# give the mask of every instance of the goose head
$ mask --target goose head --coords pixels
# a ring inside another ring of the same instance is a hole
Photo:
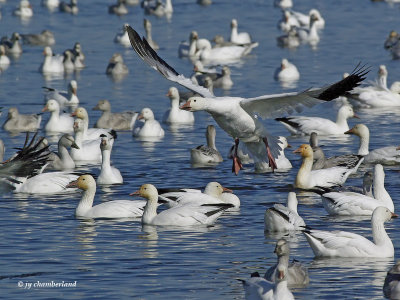
[[[205,110],[207,107],[208,102],[207,99],[200,97],[190,97],[187,102],[180,107],[180,109],[190,111],[196,111]]]
[[[287,140],[286,137],[280,136],[279,136],[279,140],[283,149],[287,148],[291,148],[291,147],[290,143],[289,145]]]
[[[85,191],[96,187],[96,183],[94,179],[91,175],[87,174],[83,175],[81,175],[77,180],[73,181],[72,181],[65,187],[68,188],[78,188]]]
[[[75,80],[71,80],[68,86],[69,91],[73,94],[76,95],[77,93],[77,87],[78,89],[77,82]]]
[[[176,100],[176,98],[179,102],[179,92],[177,88],[175,87],[170,87],[168,93],[165,95],[171,99],[169,100]]]
[[[18,109],[15,107],[11,107],[10,109],[9,107],[8,114],[8,119],[12,119],[17,117],[19,114]]]
[[[386,207],[382,206],[377,206],[379,207],[375,208],[372,214],[372,221],[376,220],[377,221],[386,222],[392,219],[393,218],[397,218],[398,216],[398,215],[392,212]]]
[[[223,66],[221,72],[223,76],[230,76],[231,74],[230,68],[227,66]]]
[[[105,135],[106,134],[102,134],[100,135],[101,139],[100,148],[102,151],[105,150],[111,150],[112,148],[112,144],[110,142],[110,138]]]
[[[221,185],[220,183],[216,182],[212,182],[208,183],[204,191],[205,194],[218,198],[222,195],[223,192],[227,192],[232,193],[232,190],[226,188]]]
[[[299,148],[292,152],[295,153],[299,154],[304,158],[309,158],[307,157],[313,158],[313,151],[311,146],[307,144],[304,144],[299,147]]]
[[[388,73],[387,69],[385,65],[381,65],[379,66],[378,75],[381,76],[387,76],[388,74]]]
[[[78,109],[77,107],[73,113],[71,113],[72,118],[73,117],[74,117],[84,120],[88,120],[88,114],[85,108],[81,107],[78,107]]]
[[[288,68],[290,64],[289,61],[285,58],[281,60],[281,70],[283,70],[287,68],[287,66]]]
[[[367,126],[363,124],[358,124],[353,127],[353,128],[343,133],[346,134],[353,134],[358,136],[361,138],[369,138],[369,130]]]
[[[94,110],[106,111],[110,111],[111,110],[111,106],[109,101],[105,99],[101,100],[99,100],[97,104],[93,109]]]
[[[58,145],[63,146],[66,148],[71,147],[76,149],[80,149],[77,144],[76,144],[73,136],[69,134],[64,134],[60,139],[58,143]]]
[[[137,119],[142,119],[146,121],[150,120],[154,120],[154,115],[153,111],[149,108],[143,108],[139,115]]]
[[[276,244],[274,251],[278,257],[280,256],[289,255],[290,253],[290,249],[289,245],[285,239],[279,239]]]
[[[145,184],[141,186],[139,190],[130,194],[131,196],[136,195],[137,195],[146,199],[154,198],[157,199],[158,197],[158,192],[155,186],[151,184]]]
[[[238,26],[237,20],[236,19],[232,19],[231,22],[231,28],[237,28]]]
[[[51,47],[47,46],[44,48],[43,55],[47,57],[51,57],[53,54]]]
[[[344,105],[339,109],[338,114],[341,116],[345,117],[346,119],[351,117],[355,118],[359,118],[354,112],[353,108],[349,105]]]
[[[56,100],[52,99],[51,99],[47,101],[46,104],[42,110],[42,112],[47,112],[45,111],[54,112],[58,112],[60,111],[60,107],[58,102]]]

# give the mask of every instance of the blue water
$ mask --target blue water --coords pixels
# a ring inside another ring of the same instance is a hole
[[[255,174],[251,165],[237,176],[230,173],[231,161],[226,160],[215,168],[195,169],[190,166],[189,149],[204,143],[204,132],[208,124],[215,124],[207,113],[196,113],[195,125],[175,128],[163,124],[166,134],[162,141],[154,143],[136,141],[129,132],[119,134],[112,153],[113,164],[122,172],[125,184],[99,189],[94,203],[117,199],[129,199],[128,194],[136,190],[145,182],[161,187],[202,187],[215,180],[235,191],[242,201],[241,211],[224,214],[214,226],[194,228],[162,228],[144,227],[136,220],[76,220],[74,210],[80,198],[79,193],[53,196],[40,196],[4,194],[0,202],[0,295],[5,299],[53,299],[58,298],[81,299],[95,298],[114,299],[244,299],[244,292],[238,278],[247,278],[254,270],[262,273],[275,262],[274,247],[279,236],[264,234],[263,212],[274,202],[284,202],[300,164],[299,157],[287,151],[287,156],[295,167],[287,173]],[[275,38],[282,33],[275,26],[282,13],[268,1],[215,0],[210,7],[200,7],[193,1],[176,1],[172,19],[149,17],[153,25],[153,38],[161,47],[158,53],[181,73],[190,75],[192,66],[189,61],[177,58],[178,42],[187,40],[191,30],[198,30],[200,37],[211,38],[218,33],[228,37],[230,20],[237,17],[240,31],[248,31],[260,45],[239,66],[232,66],[233,88],[228,92],[215,91],[219,94],[249,97],[286,91],[272,77],[284,56],[296,64],[301,74],[296,91],[319,86],[339,80],[344,72],[351,72],[359,61],[372,66],[367,80],[374,80],[379,64],[386,64],[389,73],[388,84],[400,78],[399,61],[393,61],[382,45],[390,30],[399,30],[398,6],[361,0],[353,1],[295,1],[294,10],[305,12],[314,7],[319,9],[327,24],[316,50],[304,44],[295,50],[277,48]],[[11,15],[17,1],[8,1],[2,5],[1,35],[10,35],[15,31],[22,33],[37,33],[46,28],[55,33],[56,43],[53,47],[54,53],[60,53],[79,41],[86,56],[86,68],[79,73],[59,78],[45,78],[37,71],[43,59],[41,47],[24,46],[24,52],[0,77],[0,97],[4,112],[0,121],[4,123],[7,107],[17,106],[22,113],[39,113],[43,106],[42,85],[65,89],[71,79],[78,80],[78,95],[82,106],[88,108],[92,126],[100,114],[91,110],[100,99],[109,99],[115,110],[140,110],[146,106],[152,108],[159,120],[168,108],[169,101],[165,95],[171,84],[143,63],[132,50],[113,43],[114,36],[126,22],[143,34],[143,10],[139,7],[129,7],[129,15],[122,17],[109,15],[107,6],[114,1],[79,1],[80,13],[76,16],[49,12],[33,0],[34,16],[26,23]],[[312,252],[301,232],[290,235],[292,256],[308,266],[311,280],[307,288],[293,290],[295,297],[301,299],[381,299],[383,281],[388,269],[400,255],[396,249],[395,259],[332,259],[314,260]],[[309,226],[320,229],[344,229],[370,237],[370,218],[328,218],[318,195],[307,192],[299,192],[299,212]],[[398,124],[399,110],[389,109],[381,111],[363,110],[357,112],[362,120],[349,119],[350,127],[359,121],[367,124],[371,132],[371,149],[400,143]],[[359,140],[353,136],[320,139],[328,155],[357,152]],[[117,83],[105,75],[106,64],[114,52],[121,52],[130,70],[130,74]],[[400,191],[399,166],[385,167],[386,187],[398,208]],[[12,148],[23,145],[25,134],[14,136],[0,130],[0,136],[6,143],[6,158],[16,151]],[[333,102],[304,111],[308,115],[316,115],[335,119],[337,107]],[[232,143],[231,138],[217,127],[217,147],[225,156]],[[396,248],[400,249],[399,220],[394,220],[385,224]],[[33,283],[58,282],[76,282],[76,287],[33,288]],[[269,130],[277,135],[289,135],[276,121],[266,120]],[[348,180],[347,184],[360,186],[362,173],[373,166],[362,166],[357,174]],[[289,137],[289,142],[295,148],[307,141],[307,137]],[[89,167],[81,170],[99,174],[98,167]],[[43,114],[43,127],[49,114]]]

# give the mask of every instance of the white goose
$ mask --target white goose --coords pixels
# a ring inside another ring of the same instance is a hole
[[[232,190],[224,187],[218,182],[209,182],[202,193],[199,189],[159,189],[159,199],[165,200],[168,207],[175,207],[175,206],[189,203],[206,204],[211,204],[226,203],[231,204],[235,208],[240,208],[240,199],[234,194]]]
[[[387,83],[388,72],[386,66],[384,65],[380,65],[379,68],[378,73],[378,77],[372,84],[368,86],[364,86],[356,87],[351,93],[351,95],[357,99],[361,93],[366,92],[377,91],[388,90]]]
[[[206,131],[206,135],[207,145],[200,145],[195,148],[191,149],[191,163],[195,165],[203,165],[216,164],[222,162],[223,160],[222,156],[216,147],[215,141],[216,133],[215,127],[212,125],[208,125]]]
[[[45,97],[44,95],[45,101],[47,101],[53,99],[57,101],[59,104],[61,109],[67,106],[74,107],[78,105],[79,103],[79,99],[77,95],[77,91],[78,87],[76,80],[71,80],[69,84],[68,83],[68,88],[67,92],[63,91],[59,91],[56,89],[47,87],[43,87],[45,90]]]
[[[99,140],[100,135],[103,134],[107,135],[110,131],[112,129],[94,128],[88,128],[89,121],[89,117],[87,111],[84,107],[77,107],[73,113],[72,112],[71,117],[75,117],[79,119],[83,120],[84,128],[84,134],[83,136],[84,140]]]
[[[101,141],[100,146],[102,158],[101,170],[99,175],[96,181],[98,185],[99,184],[104,184],[108,185],[113,184],[122,184],[123,180],[122,176],[119,170],[111,165],[110,158],[111,156],[112,144],[110,141],[111,137],[107,137],[106,135],[101,135]]]
[[[283,13],[282,17],[279,21],[278,24],[278,28],[284,32],[288,33],[292,27],[300,27],[300,24],[298,20],[293,16],[289,10],[283,10],[282,13]]]
[[[315,46],[319,43],[320,39],[317,28],[317,21],[319,20],[317,16],[313,14],[310,16],[310,20],[309,27],[307,28],[298,28],[297,31],[301,42],[310,44],[311,46]]]
[[[129,73],[129,69],[128,68],[125,64],[122,55],[119,53],[115,53],[110,59],[106,69],[106,74],[109,75],[119,77],[123,76]]]
[[[69,134],[65,134],[58,140],[58,152],[56,153],[52,152],[49,156],[49,163],[47,167],[51,169],[60,170],[70,170],[75,168],[75,163],[68,152],[68,148],[74,148],[79,149],[75,142],[74,137]]]
[[[152,15],[156,15],[154,16],[161,17],[166,16],[168,20],[170,18],[171,18],[173,11],[172,0],[165,0],[165,5],[161,0],[157,0],[155,7],[144,7],[145,11],[145,14]]]
[[[285,57],[284,59],[282,59],[280,68],[278,68],[275,72],[275,77],[277,80],[286,82],[289,81],[295,81],[299,80],[300,76],[300,74],[296,66],[288,61]]]
[[[144,19],[144,27],[146,34],[146,39],[149,44],[154,50],[158,50],[159,49],[159,45],[152,39],[152,25],[150,21],[146,19]],[[129,38],[127,35],[128,40],[129,42]]]
[[[224,203],[220,204],[203,204],[189,203],[184,205],[180,205],[164,210],[157,215],[157,209],[158,193],[156,188],[150,184],[143,184],[137,192],[132,193],[131,195],[138,195],[147,199],[147,201],[142,218],[142,224],[150,225],[173,226],[183,226],[206,225],[210,225],[214,223],[219,216],[221,216],[224,211],[233,205]]]
[[[6,50],[4,45],[0,45],[0,69],[3,70],[7,69],[8,68],[10,64],[10,60],[6,54]]]
[[[130,42],[128,34],[126,30],[126,27],[130,25],[126,23],[123,26],[122,31],[121,33],[117,33],[114,39],[114,42],[117,43],[118,43],[126,47],[128,47],[130,46]]]
[[[358,215],[371,215],[377,206],[384,206],[394,213],[394,205],[392,199],[384,187],[384,182],[385,174],[382,165],[376,163],[374,170],[373,188],[374,192],[374,197],[367,196],[363,194],[352,192],[331,192],[322,194],[322,203],[327,212],[331,215],[345,215],[349,216]]]
[[[47,111],[51,113],[50,117],[44,128],[46,132],[56,132],[73,133],[73,127],[74,119],[70,115],[65,113],[60,114],[60,107],[58,102],[53,99],[49,99],[41,112]]]
[[[3,38],[1,39],[1,43],[5,46],[6,52],[8,54],[10,54],[16,57],[18,57],[22,54],[23,50],[20,42],[21,38],[20,34],[18,32],[14,32],[11,37],[11,39],[5,38]]]
[[[13,11],[13,14],[22,18],[29,18],[33,16],[33,12],[32,7],[29,1],[27,0],[21,0],[19,5],[18,8]]]
[[[117,3],[109,6],[108,8],[108,12],[111,14],[116,14],[114,15],[122,16],[128,14],[129,11],[128,10],[125,4],[125,0],[117,0]]]
[[[385,164],[390,165],[400,163],[400,149],[395,146],[391,146],[380,148],[370,151],[369,150],[369,141],[370,135],[369,130],[367,126],[363,124],[357,124],[351,129],[345,132],[345,134],[352,134],[357,135],[360,139],[360,144],[358,154],[364,156],[364,162],[369,164],[376,163]]]
[[[111,112],[111,103],[107,100],[99,100],[98,104],[92,110],[98,110],[102,111],[102,114],[95,124],[94,128],[111,128],[117,131],[120,130],[132,130],[137,118],[138,113],[133,111],[128,111],[117,113]]]
[[[313,132],[317,133],[319,135],[328,135],[343,134],[350,129],[346,120],[351,117],[358,118],[358,117],[354,112],[352,107],[348,105],[344,105],[338,110],[336,122],[334,122],[328,119],[317,117],[312,117],[298,116],[278,118],[274,119],[280,122],[288,129],[290,133],[294,134],[309,135]]]
[[[275,282],[276,276],[278,269],[279,264],[287,265],[288,269],[287,278],[287,283],[289,287],[303,287],[308,285],[309,281],[308,270],[300,262],[293,260],[293,262],[289,263],[290,250],[289,243],[285,239],[281,239],[277,241],[274,253],[276,253],[278,260],[276,264],[268,269],[263,277],[268,281]]]
[[[291,148],[286,138],[282,136],[279,136],[278,138],[281,144],[281,148],[282,148],[279,152],[279,154],[275,161],[277,167],[276,171],[279,172],[285,172],[292,168],[292,165],[289,159],[286,157],[284,152],[286,148]],[[255,172],[260,173],[270,172],[273,171],[269,163],[265,162],[254,162],[254,164]]]
[[[297,208],[298,202],[295,192],[289,192],[286,207],[283,205],[278,203],[273,205],[273,206],[265,211],[264,219],[265,229],[266,231],[275,232],[295,230],[304,230],[306,225],[302,217],[298,215]]]
[[[115,200],[106,202],[93,206],[94,199],[96,191],[96,183],[94,179],[91,175],[82,175],[76,180],[70,182],[67,186],[67,188],[78,188],[83,190],[82,197],[75,211],[75,216],[79,218],[140,218],[143,213],[146,201]]]
[[[319,29],[323,29],[325,26],[325,21],[322,17],[320,13],[317,9],[311,9],[308,14],[304,14],[300,12],[298,12],[291,10],[290,12],[293,17],[297,20],[300,25],[301,26],[308,27],[310,24],[310,17],[311,15],[315,15],[316,16],[318,20],[316,22],[315,20],[316,28]]]
[[[186,111],[179,109],[180,98],[178,89],[174,87],[170,87],[167,96],[170,99],[171,105],[170,109],[164,114],[163,121],[164,123],[173,124],[193,124],[194,122],[194,114],[191,112]]]
[[[364,79],[365,71],[361,69],[356,70],[349,76],[337,83],[321,89],[308,90],[301,93],[291,93],[276,95],[266,95],[255,98],[225,97],[216,97],[208,90],[202,87],[195,85],[188,79],[178,73],[156,54],[140,37],[137,32],[130,27],[127,28],[133,48],[142,59],[152,67],[160,71],[161,74],[169,80],[176,82],[200,94],[203,97],[192,97],[180,108],[191,111],[199,111],[204,110],[210,113],[221,128],[234,138],[236,147],[241,139],[246,145],[251,150],[252,155],[258,159],[263,161],[267,156],[271,166],[276,167],[274,160],[279,154],[280,149],[277,138],[270,135],[260,122],[253,116],[256,114],[263,118],[270,117],[275,114],[304,105],[310,106],[318,103],[322,100],[329,101],[341,95],[356,86]],[[234,170],[237,174],[241,168],[241,164],[237,157],[234,157]]]
[[[85,126],[85,122],[81,119],[77,118],[73,123],[73,127],[75,134],[75,143],[80,148],[72,148],[70,154],[72,158],[75,162],[81,164],[85,162],[97,163],[101,162],[100,136],[95,140],[84,140]]]
[[[45,58],[39,69],[39,71],[46,74],[47,73],[64,73],[64,63],[63,65],[64,56],[58,54],[58,55],[53,56],[53,52],[51,48],[47,45],[44,49],[43,54]]]
[[[198,33],[196,31],[192,31],[189,36],[189,42],[185,41],[180,42],[178,49],[178,55],[180,58],[187,57],[191,57],[195,56],[196,50],[196,45],[198,37]],[[128,41],[129,39],[129,37],[127,33]],[[129,41],[129,45],[131,45],[130,42],[131,41]],[[125,31],[126,29],[128,27],[125,27]]]
[[[135,136],[141,138],[163,138],[165,133],[160,124],[156,119],[155,121],[154,115],[151,109],[149,108],[144,108],[141,112],[137,118],[139,120],[143,119],[144,120],[144,124],[140,127],[135,127],[133,130],[133,136]]]
[[[313,160],[313,152],[311,146],[306,144],[302,144],[298,149],[293,152],[298,153],[303,157],[303,161],[301,166],[297,174],[295,181],[295,187],[303,189],[311,189],[315,187],[330,187],[338,185],[342,185],[347,179],[350,174],[354,172],[362,162],[364,157],[360,157],[357,161],[352,163],[348,165],[335,167],[324,169],[316,170],[312,170]]]
[[[54,11],[55,10],[59,7],[59,2],[60,4],[59,0],[42,0],[41,3],[41,5],[47,7],[50,11]]]
[[[373,212],[371,220],[373,241],[371,241],[360,235],[353,233],[342,231],[331,231],[311,230],[303,232],[316,257],[378,257],[385,258],[394,256],[394,246],[384,227],[384,222],[388,221],[393,217],[398,217],[386,207],[379,206]]]
[[[3,125],[3,129],[10,132],[36,131],[40,128],[40,125],[42,117],[40,114],[20,114],[16,107],[11,107],[8,111],[7,119]]]
[[[247,44],[252,43],[252,40],[250,34],[246,32],[242,32],[238,33],[238,23],[236,19],[232,19],[231,22],[231,27],[230,42],[238,44]]]

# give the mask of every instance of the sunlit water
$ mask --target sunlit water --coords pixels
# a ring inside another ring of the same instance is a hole
[[[287,155],[295,167],[287,173],[255,174],[251,165],[235,177],[230,171],[232,161],[226,160],[215,168],[194,169],[189,162],[189,148],[205,143],[204,134],[206,126],[215,122],[205,113],[197,113],[194,126],[173,128],[163,125],[167,135],[159,142],[141,142],[133,138],[129,132],[120,133],[113,149],[112,162],[123,174],[125,184],[99,189],[94,203],[116,199],[129,199],[128,194],[144,183],[152,183],[161,187],[202,187],[215,180],[234,190],[242,202],[241,210],[224,214],[214,226],[194,228],[164,228],[142,227],[138,220],[76,220],[74,210],[79,200],[79,193],[53,196],[3,195],[0,205],[0,277],[1,295],[6,299],[28,297],[35,299],[69,298],[74,299],[100,298],[111,299],[243,299],[244,293],[238,278],[248,278],[250,273],[257,271],[263,274],[276,260],[273,250],[279,235],[264,235],[263,211],[274,202],[284,202],[300,164],[299,158],[287,150]],[[232,66],[233,88],[224,94],[249,97],[286,91],[272,77],[284,56],[296,64],[301,74],[296,90],[319,86],[339,80],[344,72],[351,72],[359,61],[372,67],[367,80],[374,80],[379,64],[385,64],[389,72],[388,84],[400,78],[400,69],[383,48],[383,43],[390,30],[399,28],[398,7],[367,1],[296,1],[294,9],[305,12],[314,7],[319,9],[327,22],[316,50],[304,44],[295,50],[277,48],[275,38],[281,34],[275,25],[282,14],[268,1],[219,1],[208,7],[200,7],[193,1],[174,1],[174,14],[170,21],[149,16],[153,26],[153,37],[161,47],[159,54],[184,75],[191,75],[191,62],[177,58],[178,42],[187,39],[191,30],[198,30],[200,37],[211,38],[218,33],[228,37],[230,20],[235,17],[239,23],[239,31],[248,31],[260,45],[238,66]],[[2,123],[8,107],[17,106],[22,113],[39,113],[43,106],[42,85],[64,89],[72,78],[78,80],[78,94],[82,105],[88,109],[93,125],[100,113],[91,111],[99,99],[110,99],[114,110],[140,110],[148,105],[159,120],[170,104],[165,94],[171,84],[145,65],[132,50],[113,43],[114,36],[126,21],[143,34],[143,10],[139,7],[129,7],[130,15],[119,17],[107,14],[107,7],[112,1],[79,1],[80,13],[76,16],[49,12],[39,5],[39,1],[33,1],[34,15],[30,21],[22,22],[11,14],[18,1],[9,1],[2,5],[1,35],[10,35],[15,31],[22,33],[37,33],[46,28],[54,32],[56,38],[55,53],[60,53],[79,40],[86,55],[87,68],[76,74],[57,79],[45,78],[37,71],[43,59],[41,47],[25,46],[23,54],[0,77],[1,104],[4,108]],[[330,259],[316,260],[303,235],[299,232],[286,237],[291,241],[292,256],[308,266],[311,280],[307,288],[293,290],[295,297],[301,299],[381,299],[383,282],[387,270],[400,255],[397,250],[394,259]],[[299,212],[309,226],[320,229],[342,229],[370,236],[370,218],[328,218],[318,195],[307,192],[299,192]],[[399,110],[389,109],[381,111],[362,110],[357,112],[362,120],[350,120],[350,126],[358,122],[366,123],[371,129],[371,149],[400,143],[398,126]],[[359,140],[353,136],[324,138],[320,141],[328,155],[356,152]],[[117,82],[105,75],[106,64],[114,52],[121,52],[130,70],[129,75]],[[386,187],[398,207],[399,166],[386,167]],[[20,280],[23,284],[41,282],[77,282],[77,286],[69,288],[32,288],[29,292],[17,286]],[[1,130],[0,136],[6,143],[6,158],[24,141],[24,133],[13,137]],[[303,113],[336,119],[336,104],[324,104]],[[217,147],[225,156],[232,143],[231,138],[217,127]],[[398,219],[385,224],[396,248],[400,249]],[[282,125],[270,120],[265,122],[271,132],[277,135],[289,135]],[[360,186],[362,173],[372,166],[362,166],[357,174],[348,180],[347,184]],[[289,142],[295,148],[307,141],[307,137],[289,137]],[[99,168],[88,166],[80,171],[98,174]],[[49,116],[44,113],[42,127]]]

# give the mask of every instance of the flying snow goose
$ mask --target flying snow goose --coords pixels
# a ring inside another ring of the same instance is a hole
[[[223,160],[222,156],[216,147],[215,141],[216,133],[216,128],[212,125],[208,125],[206,131],[206,135],[207,145],[200,145],[195,148],[191,149],[191,163],[195,165],[201,165],[216,164],[222,162]]]
[[[328,135],[343,134],[350,129],[346,120],[351,117],[359,118],[354,112],[352,107],[348,105],[344,105],[338,110],[336,122],[334,122],[328,119],[317,117],[311,117],[299,116],[276,118],[276,120],[280,122],[288,129],[290,133],[294,134],[309,135],[313,132],[317,133],[319,135]]]
[[[338,185],[342,185],[347,179],[350,174],[354,172],[362,162],[364,157],[360,156],[358,161],[341,166],[334,167],[325,169],[316,170],[312,170],[313,160],[313,152],[311,146],[306,144],[303,144],[296,150],[293,152],[302,155],[303,160],[302,164],[297,174],[295,181],[295,187],[303,189],[311,189],[315,187],[330,187]]]
[[[276,276],[277,268],[279,264],[283,264],[288,266],[287,283],[289,287],[302,287],[307,286],[309,282],[308,269],[299,262],[294,260],[289,264],[290,247],[288,242],[284,238],[277,241],[274,253],[276,253],[278,260],[276,264],[268,269],[263,277],[268,281],[275,282]]]
[[[276,171],[278,172],[282,171],[285,172],[292,168],[292,165],[290,161],[285,155],[284,150],[287,148],[291,148],[291,145],[289,145],[287,140],[284,136],[279,136],[278,138],[280,142],[282,148],[279,152],[278,156],[275,160],[277,167]],[[254,162],[254,164],[255,172],[260,173],[270,172],[273,171],[270,165],[266,162]]]
[[[10,132],[37,131],[40,127],[42,116],[39,114],[20,114],[16,107],[11,107],[8,111],[7,119],[3,125],[3,129]]]
[[[44,128],[47,132],[56,132],[73,133],[73,127],[74,119],[68,114],[64,113],[60,115],[60,105],[55,99],[51,99],[46,102],[46,104],[42,110],[42,112],[48,111],[51,114],[49,119]]]
[[[278,203],[269,208],[265,212],[264,217],[265,231],[275,232],[295,230],[304,230],[306,225],[302,217],[298,215],[297,208],[298,202],[295,192],[289,192],[286,207],[283,205]]]
[[[215,97],[209,90],[194,84],[188,79],[178,73],[155,53],[148,44],[145,39],[141,39],[137,32],[128,26],[127,28],[133,49],[144,61],[157,70],[166,78],[200,94],[203,97],[192,97],[180,108],[191,111],[197,111],[204,110],[210,113],[221,128],[234,138],[236,147],[241,139],[255,158],[263,161],[267,157],[273,169],[277,168],[273,158],[278,157],[280,148],[277,138],[269,134],[259,121],[255,117],[256,114],[263,118],[270,117],[275,114],[295,108],[299,108],[303,105],[310,106],[325,101],[329,101],[334,99],[358,85],[365,77],[366,71],[362,68],[356,68],[354,72],[349,76],[334,84],[323,88],[313,89],[298,93],[289,93],[277,95],[267,95],[254,98],[226,97]],[[241,162],[234,156],[234,170],[237,175],[241,167]]]
[[[59,10],[62,12],[73,14],[75,15],[78,14],[79,10],[78,6],[77,5],[78,0],[70,0],[70,3],[69,3],[62,1],[59,6]]]
[[[142,224],[150,225],[175,226],[212,225],[220,215],[227,209],[233,206],[233,205],[225,203],[213,204],[198,204],[193,202],[177,206],[164,210],[157,215],[157,210],[158,192],[154,185],[148,184],[143,184],[139,190],[130,195],[138,195],[147,199],[147,201],[142,218]]]
[[[144,124],[142,126],[138,126],[133,129],[133,136],[135,136],[141,138],[159,138],[163,137],[165,133],[159,122],[155,119],[154,114],[150,108],[144,108],[142,110],[137,118],[139,120],[143,119],[144,120]]]
[[[152,25],[150,21],[146,19],[144,19],[144,27],[146,35],[146,38],[149,44],[154,50],[158,50],[159,49],[159,45],[152,39]],[[128,40],[128,47],[130,43],[129,42],[129,37]]]
[[[170,87],[166,96],[169,97],[171,103],[171,107],[166,111],[164,115],[163,120],[164,123],[173,124],[193,124],[194,122],[194,115],[192,112],[186,111],[179,109],[180,99],[179,92],[177,88],[175,87]]]
[[[111,137],[103,134],[101,137],[101,141],[100,146],[102,158],[101,170],[99,175],[96,181],[98,185],[99,184],[108,184],[106,185],[115,184],[122,184],[123,180],[122,176],[119,170],[111,165],[110,157],[111,157],[112,144],[110,141]]]
[[[286,82],[289,81],[294,81],[299,80],[300,76],[300,74],[296,66],[288,61],[285,57],[281,62],[281,66],[276,70],[275,74],[275,78],[280,81]]]
[[[236,19],[232,19],[231,22],[231,27],[230,42],[237,44],[242,44],[240,45],[252,43],[252,40],[250,34],[246,32],[238,32],[238,23]]]
[[[384,182],[385,174],[382,165],[376,163],[374,170],[373,188],[374,192],[374,197],[367,196],[363,194],[352,192],[331,192],[322,194],[322,203],[327,212],[331,215],[371,215],[376,207],[381,206],[387,207],[390,211],[394,212],[394,205],[392,199],[384,187]]]
[[[379,205],[373,212],[371,220],[373,241],[355,233],[340,231],[305,230],[303,232],[314,253],[315,257],[362,257],[389,258],[394,256],[394,246],[384,227],[384,222],[388,221],[393,217],[398,217],[387,208]]]
[[[83,191],[81,199],[75,211],[75,216],[79,218],[138,218],[142,217],[146,201],[115,200],[106,202],[93,206],[94,199],[96,191],[96,183],[94,179],[91,175],[81,175],[78,179],[70,182],[67,186],[67,188],[78,188]]]
[[[64,134],[58,141],[58,153],[51,152],[49,156],[49,163],[47,168],[51,169],[60,170],[70,170],[75,168],[75,163],[68,152],[68,148],[80,148],[76,144],[74,138],[69,134]]]
[[[111,129],[110,128],[106,129],[102,128],[88,128],[89,121],[89,117],[87,111],[84,107],[77,107],[73,113],[71,113],[71,117],[75,117],[83,120],[84,128],[84,134],[83,136],[84,140],[98,140],[101,134],[103,134],[107,135]]]
[[[370,164],[375,163],[386,164],[388,165],[400,163],[400,149],[395,146],[391,146],[380,148],[370,151],[369,150],[369,143],[370,135],[369,130],[367,126],[363,124],[357,124],[351,129],[345,132],[345,134],[352,134],[357,135],[360,139],[360,143],[359,147],[358,154],[364,156],[364,162]]]
[[[383,292],[385,297],[389,299],[400,299],[400,260],[397,260],[395,264],[387,273],[383,287]]]
[[[56,89],[47,87],[43,87],[45,91],[45,101],[52,99],[56,100],[59,104],[61,109],[67,106],[72,107],[76,107],[79,103],[79,99],[77,95],[77,91],[78,87],[77,83],[75,80],[71,80],[69,84],[68,83],[68,88],[67,92],[63,91],[59,91]]]
[[[138,113],[133,111],[128,111],[117,113],[111,112],[111,105],[109,101],[104,99],[105,100],[99,100],[98,104],[92,110],[98,110],[102,111],[102,114],[95,124],[94,128],[102,128],[106,129],[111,128],[117,131],[120,130],[132,130],[138,115]]]

